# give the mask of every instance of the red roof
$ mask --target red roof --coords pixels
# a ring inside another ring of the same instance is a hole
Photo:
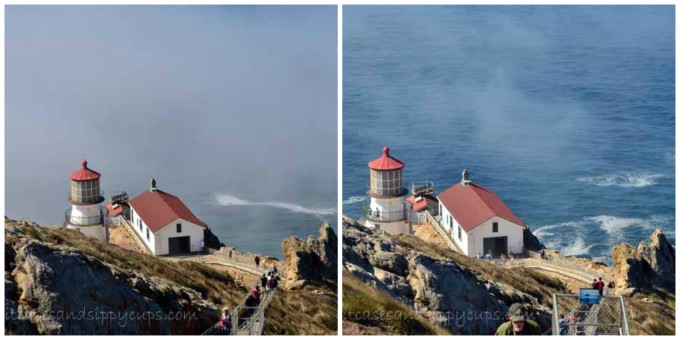
[[[99,179],[101,175],[97,172],[92,170],[87,167],[87,161],[83,159],[81,169],[78,170],[74,172],[70,175],[70,179],[76,181],[83,181],[94,180]]]
[[[104,206],[104,208],[108,210],[109,217],[110,216],[116,216],[122,213],[123,211],[123,207],[121,204],[117,204],[114,206],[113,207],[110,203]]]
[[[494,192],[486,188],[476,184],[470,183],[464,186],[460,183],[458,183],[447,189],[438,196],[439,200],[453,216],[466,232],[468,232],[483,223],[496,216],[504,219],[521,226],[525,225],[504,203]]]
[[[417,197],[411,196],[404,200],[404,201],[412,204],[412,210],[415,211],[419,211],[424,209],[428,207],[428,201],[426,197],[419,196]],[[421,198],[418,200],[416,198]]]
[[[391,170],[397,170],[403,168],[405,164],[402,162],[394,158],[389,155],[389,149],[386,145],[383,149],[383,155],[380,157],[368,163],[369,168],[376,170],[382,171]]]
[[[200,226],[205,226],[178,197],[160,190],[156,189],[153,191],[146,191],[133,199],[129,203],[130,205],[141,218],[152,232],[156,232],[177,219],[180,218]]]

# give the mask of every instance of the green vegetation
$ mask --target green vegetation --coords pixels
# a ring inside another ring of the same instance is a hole
[[[343,320],[381,329],[383,334],[396,335],[441,335],[450,334],[445,330],[433,325],[404,304],[398,301],[386,293],[369,286],[348,272],[343,272]]]

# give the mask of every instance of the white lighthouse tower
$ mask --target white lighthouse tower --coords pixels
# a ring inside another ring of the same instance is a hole
[[[81,168],[70,175],[71,186],[69,197],[69,201],[72,205],[70,209],[67,209],[65,214],[66,220],[65,224],[69,228],[77,230],[87,236],[94,237],[104,242],[108,241],[107,231],[104,224],[105,218],[101,204],[104,200],[103,194],[100,189],[100,184],[99,180],[101,175],[97,172],[88,168],[87,160],[83,160]]]
[[[370,171],[370,187],[367,192],[370,197],[370,204],[364,215],[364,224],[368,227],[395,233],[410,233],[410,228],[406,218],[404,203],[404,196],[408,193],[403,184],[403,173],[404,163],[390,156],[389,152],[389,148],[385,145],[382,156],[368,163]]]

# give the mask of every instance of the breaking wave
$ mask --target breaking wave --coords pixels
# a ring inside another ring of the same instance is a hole
[[[366,200],[367,196],[352,196],[345,200],[343,201],[343,205],[347,205],[351,204],[358,203],[362,202]]]
[[[660,174],[640,173],[632,172],[622,172],[613,174],[598,176],[580,177],[576,180],[597,186],[607,187],[612,186],[635,188],[640,188],[652,186],[657,184],[657,180],[664,177],[664,175]]]
[[[337,210],[336,208],[329,208],[325,209],[321,208],[310,208],[294,204],[282,202],[270,202],[272,201],[255,202],[242,199],[234,196],[222,194],[218,194],[216,197],[217,203],[224,206],[263,206],[282,209],[302,214],[321,215],[332,215],[336,214]]]

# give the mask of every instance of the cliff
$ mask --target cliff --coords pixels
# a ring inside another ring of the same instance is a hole
[[[429,243],[411,235],[386,233],[366,228],[349,218],[343,218],[343,327],[355,334],[438,334],[477,335],[492,334],[503,321],[510,305],[514,303],[524,303],[543,331],[549,330],[552,311],[552,293],[573,293],[586,284],[552,273],[524,268],[505,268],[467,257],[433,243]],[[675,329],[674,320],[674,295],[664,290],[663,294],[642,293],[626,297],[631,334],[673,334]],[[653,285],[670,284],[660,278],[663,272],[668,279],[674,259],[674,248],[656,233],[650,244],[642,244],[634,254],[620,255],[619,262],[628,263],[635,268],[642,259],[652,268],[647,282]],[[611,275],[626,272],[629,278],[636,275],[634,269],[626,271],[617,266],[612,268],[590,260],[562,256],[559,252],[544,248],[533,235],[525,235],[525,240],[533,238],[532,247],[537,250],[544,249],[546,257],[555,257],[586,269],[595,270]]]
[[[284,276],[286,277],[285,288],[292,289],[300,288],[310,283],[334,286],[337,281],[337,237],[330,225],[324,224],[320,229],[318,238],[310,235],[306,241],[293,236],[285,240],[282,245],[282,250],[285,258],[284,265]]]
[[[240,286],[228,273],[191,261],[171,261],[124,249],[89,238],[75,231],[63,228],[43,228],[32,222],[12,220],[5,218],[5,278],[6,334],[114,335],[153,334],[172,334],[179,335],[200,334],[217,321],[222,306],[235,306],[244,298],[249,287]],[[336,305],[329,302],[331,294],[310,289],[295,292],[279,291],[267,310],[265,334],[332,334],[336,332]]]

